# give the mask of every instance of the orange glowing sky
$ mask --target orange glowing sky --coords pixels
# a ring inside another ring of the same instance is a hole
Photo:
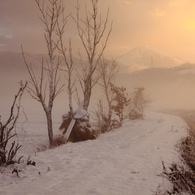
[[[147,45],[158,50],[163,51],[172,56],[180,58],[191,62],[195,62],[195,0],[99,0],[99,10],[104,14],[109,6],[110,10],[110,21],[113,21],[113,28],[106,51],[108,55],[114,58],[127,52],[132,48],[143,45]],[[20,52],[20,45],[22,44],[26,51],[36,53],[44,53],[45,49],[43,38],[43,26],[38,18],[39,14],[37,6],[33,0],[0,0],[0,51],[16,51]],[[71,37],[74,46],[77,51],[79,41],[73,21],[70,19],[67,25],[65,36],[67,39]],[[71,12],[75,14],[74,6],[76,5],[76,0],[64,0],[64,4],[66,8],[67,13]],[[84,4],[90,2],[90,0],[80,0],[80,3],[84,9]]]

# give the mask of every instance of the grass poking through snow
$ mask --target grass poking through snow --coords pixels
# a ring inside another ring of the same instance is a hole
[[[184,165],[179,165],[174,163],[168,168],[163,167],[164,171],[164,175],[172,182],[173,186],[173,191],[170,193],[179,195],[185,193],[190,195],[194,195],[195,193],[195,111],[186,111],[184,112],[180,112],[179,115],[185,120],[189,127],[189,132],[187,137],[182,139],[178,146],[182,158],[183,164]]]

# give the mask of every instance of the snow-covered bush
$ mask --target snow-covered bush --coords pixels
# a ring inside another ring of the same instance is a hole
[[[90,139],[96,139],[97,135],[97,133],[92,127],[89,121],[89,115],[85,115],[84,117],[76,119],[74,126],[72,130],[68,139],[68,141],[75,142],[82,141]],[[61,130],[63,135],[65,134],[72,119],[71,115],[70,114],[67,114],[63,115],[63,121],[59,129]]]
[[[125,107],[127,107],[129,105],[130,101],[126,92],[126,88],[124,87],[118,87],[115,85],[111,83],[109,83],[109,89],[107,87],[107,92],[109,91],[109,95],[107,94],[107,103],[104,103],[108,106],[105,106],[102,100],[99,100],[98,105],[97,103],[97,108],[94,112],[95,116],[95,121],[96,121],[95,125],[98,132],[103,133],[104,133],[113,129],[116,128],[120,127],[124,118],[123,112],[124,112]],[[109,102],[108,100],[109,98]]]
[[[145,97],[144,92],[144,88],[142,87],[137,87],[139,88],[135,88],[133,92],[130,106],[129,115],[129,119],[143,119],[144,115],[144,110],[145,106],[149,103],[149,100]]]
[[[115,85],[111,83],[110,82],[111,91],[113,95],[111,106],[112,111],[114,112],[113,117],[114,115],[114,119],[112,119],[111,123],[111,127],[114,128],[120,127],[124,118],[123,114],[124,108],[128,106],[130,102],[130,98],[128,98],[128,94],[126,92],[126,88],[124,87],[118,87]]]

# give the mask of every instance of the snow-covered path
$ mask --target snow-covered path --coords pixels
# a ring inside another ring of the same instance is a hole
[[[69,143],[58,148],[38,153],[30,158],[36,162],[36,166],[27,166],[19,173],[20,179],[11,174],[6,174],[0,175],[0,194],[5,195],[54,195],[121,195],[153,195],[159,184],[163,185],[164,180],[160,175],[162,172],[162,160],[167,166],[174,161],[178,161],[178,154],[175,148],[175,144],[184,136],[187,134],[187,125],[182,119],[176,116],[154,113],[147,113],[144,120],[126,121],[122,127],[111,132],[101,135],[97,140],[93,140],[77,143]]]

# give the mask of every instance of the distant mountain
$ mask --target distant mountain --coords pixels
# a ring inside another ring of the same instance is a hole
[[[183,63],[182,62],[174,58],[172,58],[163,54],[162,54],[151,49],[147,46],[140,46],[142,47],[137,47],[131,50],[127,53],[121,56],[116,59],[119,63],[123,64],[130,72],[151,68],[171,68],[177,66],[178,66]]]
[[[5,73],[9,72],[11,74],[17,74],[22,72],[23,71],[27,73],[27,69],[26,69],[22,53],[18,52],[0,52],[0,73],[6,72]],[[44,58],[44,62],[46,65],[46,59],[49,57],[45,54],[39,54],[25,53],[25,58],[27,62],[27,63],[32,65],[35,70],[37,67],[41,67],[42,61]],[[80,62],[77,58],[73,58],[73,60],[76,66],[75,68],[81,68],[80,63]],[[62,60],[61,64],[61,68],[62,68],[66,65],[65,64]]]
[[[1,74],[4,70],[4,72],[8,72],[11,74],[13,73],[17,74],[17,72],[26,71],[26,69],[23,58],[22,53],[18,52],[0,52],[0,70]],[[39,54],[35,54],[25,53],[25,57],[27,62],[31,64],[34,68],[40,65],[42,61],[42,57],[44,57],[44,55]]]

